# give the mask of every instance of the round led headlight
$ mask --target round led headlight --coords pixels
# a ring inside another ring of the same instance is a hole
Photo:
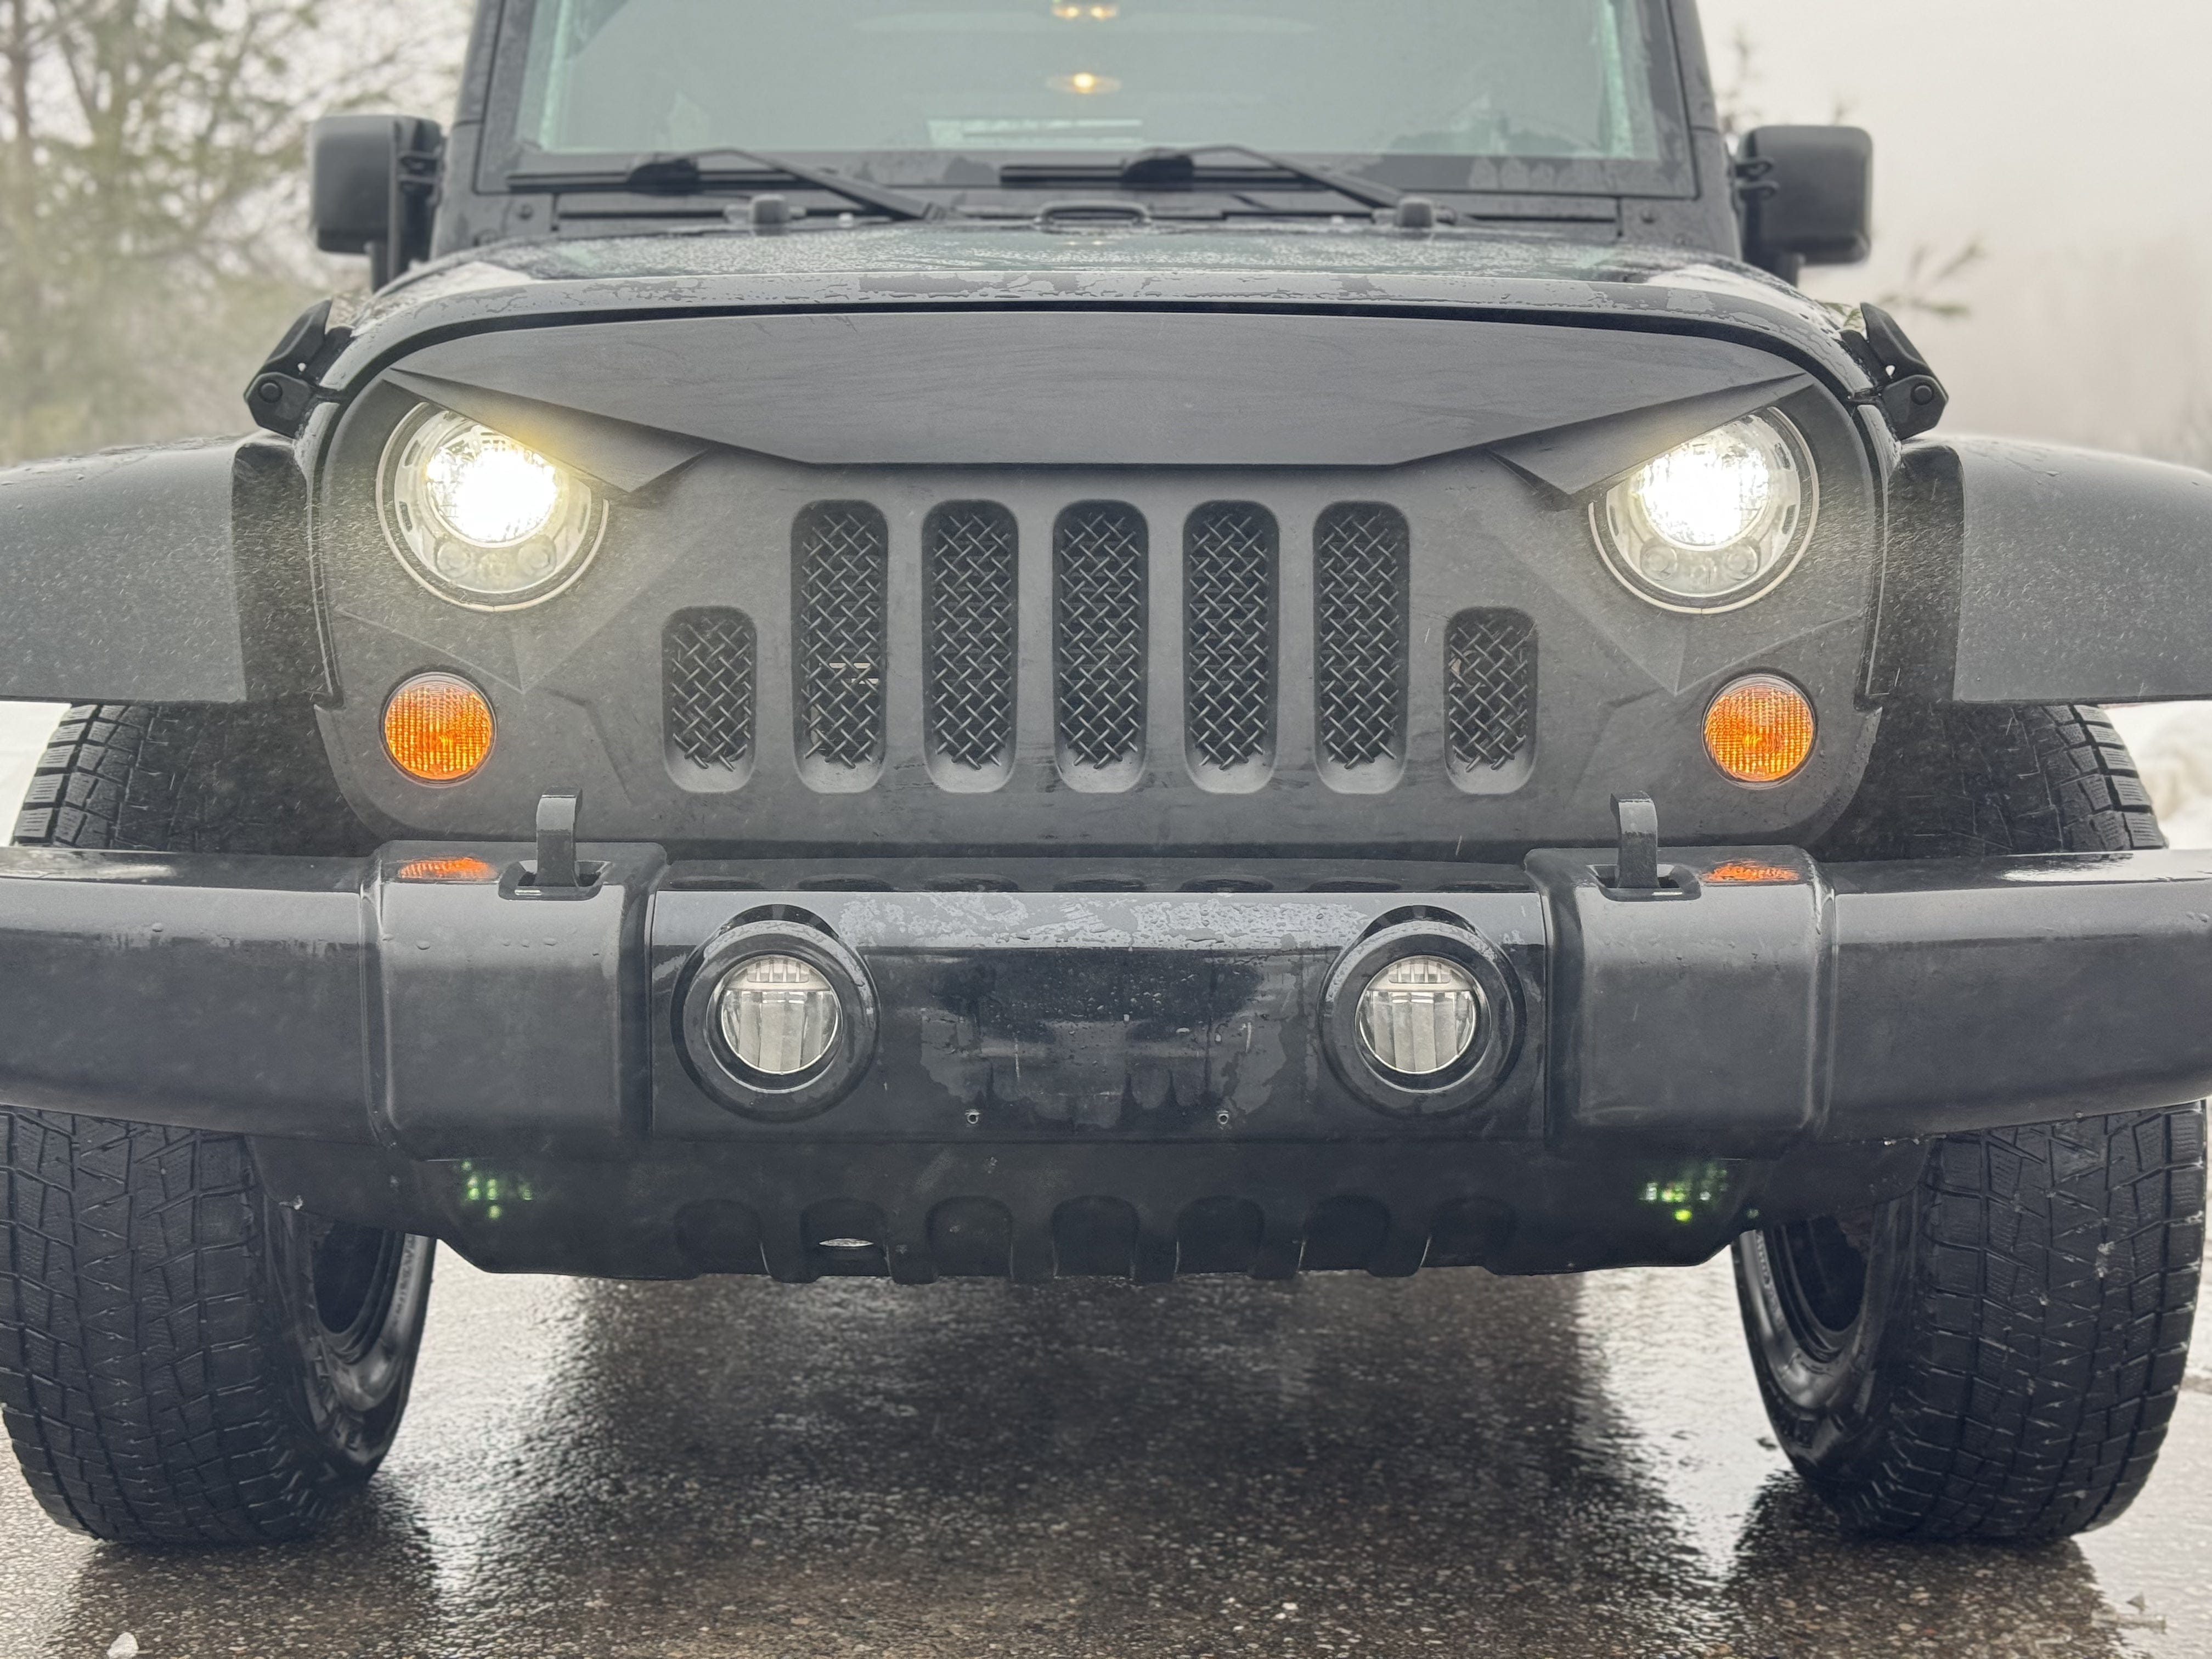
[[[379,504],[388,538],[404,566],[418,582],[453,602],[477,610],[502,611],[532,605],[562,592],[581,575],[597,550],[605,526],[605,505],[581,479],[526,446],[460,414],[425,404],[401,422],[386,447],[379,484]]]
[[[1794,568],[1809,541],[1818,507],[1818,478],[1804,441],[1790,421],[1774,410],[1741,418],[1686,442],[1646,464],[1608,491],[1592,510],[1597,539],[1608,565],[1625,585],[1663,609],[1696,612],[1724,611],[1751,603],[1768,592]]]

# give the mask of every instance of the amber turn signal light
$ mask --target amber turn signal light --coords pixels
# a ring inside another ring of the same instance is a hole
[[[396,878],[402,883],[438,884],[481,884],[497,881],[501,873],[495,867],[479,858],[462,857],[412,860],[398,869]]]
[[[1708,708],[1705,726],[1705,743],[1713,762],[1730,778],[1746,786],[1762,787],[1783,783],[1800,771],[1813,753],[1816,728],[1813,708],[1805,693],[1791,683],[1773,675],[1754,675],[1735,681],[1723,690]]]
[[[469,683],[450,673],[422,673],[398,686],[387,703],[383,718],[383,738],[388,757],[403,773],[422,782],[448,783],[464,780],[478,769],[491,751],[494,735],[493,712],[483,694]]]

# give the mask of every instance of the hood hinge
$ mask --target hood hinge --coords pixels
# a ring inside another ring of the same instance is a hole
[[[350,338],[350,330],[328,326],[333,302],[326,298],[308,307],[289,327],[282,340],[251,381],[245,398],[255,423],[289,440],[299,437],[319,392],[319,376],[331,367]]]
[[[1869,397],[1853,400],[1879,403],[1900,442],[1922,435],[1938,426],[1948,407],[1948,393],[1931,367],[1893,316],[1879,307],[1869,304],[1861,307],[1865,332],[1845,331],[1841,343],[1873,379],[1875,392]]]

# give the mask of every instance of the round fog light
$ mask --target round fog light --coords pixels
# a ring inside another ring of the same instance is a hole
[[[1459,964],[1439,957],[1416,955],[1394,962],[1375,977],[1361,998],[1358,1012],[1360,1036],[1370,1056],[1383,1069],[1415,1079],[1448,1071],[1466,1055],[1477,1037],[1480,1000],[1474,976]]]
[[[720,1030],[732,1053],[745,1066],[768,1078],[797,1077],[820,1064],[834,1049],[842,1022],[842,1000],[830,978],[811,964],[790,956],[760,956],[744,960],[726,976],[717,995]]]

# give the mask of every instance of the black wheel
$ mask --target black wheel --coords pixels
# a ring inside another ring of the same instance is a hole
[[[35,1495],[57,1522],[103,1539],[161,1545],[279,1541],[309,1533],[381,1463],[405,1412],[427,1308],[434,1247],[428,1241],[319,1218],[274,1204],[259,1184],[246,1142],[234,1136],[0,1109],[0,1413]],[[365,837],[337,793],[304,707],[213,709],[103,705],[72,709],[41,764],[18,832],[27,843],[149,850],[308,854],[355,851]]]
[[[2053,1125],[1959,1134],[1936,1143],[1917,1192],[1872,1212],[1753,1232],[1737,1241],[1735,1274],[1755,1371],[1778,1438],[1804,1480],[1856,1530],[1920,1538],[2033,1540],[2067,1535],[2116,1519],[2141,1491],[2155,1462],[2184,1376],[2203,1243],[2206,1121],[2194,1105]],[[2163,844],[2124,744],[2097,710],[2054,708],[1919,710],[1885,732],[1865,796],[1823,850],[1830,857],[1959,856],[2152,848]]]

